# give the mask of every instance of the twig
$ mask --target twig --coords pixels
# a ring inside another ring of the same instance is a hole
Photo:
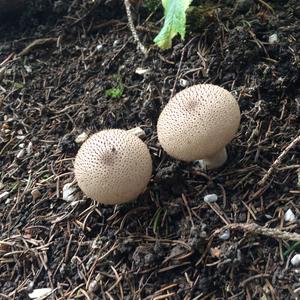
[[[268,9],[274,14],[274,10],[273,7],[263,0],[258,0],[258,2],[260,2],[262,6],[264,6]]]
[[[183,61],[184,56],[187,48],[195,39],[199,37],[199,35],[197,35],[187,42],[187,43],[183,48],[181,55],[180,61],[179,64],[175,78],[171,94],[170,98],[172,98],[174,95],[176,86],[181,69]]]
[[[182,199],[186,207],[189,217],[190,221],[192,226],[194,227],[195,225],[193,221],[191,210],[188,204],[188,202],[186,198],[185,194],[182,193]]]
[[[30,44],[18,54],[19,57],[24,56],[31,52],[34,49],[41,46],[49,44],[53,44],[57,42],[57,38],[45,38],[41,39],[38,39],[34,41]]]
[[[146,48],[144,47],[139,38],[137,34],[137,32],[134,26],[131,12],[130,7],[130,5],[129,0],[124,0],[125,8],[126,8],[126,12],[128,19],[128,23],[134,39],[138,46],[138,47],[145,56],[147,56],[148,52]]]
[[[10,53],[1,63],[0,61],[0,66],[3,66],[13,58],[15,54],[13,51],[12,53]]]
[[[273,172],[281,162],[282,160],[286,155],[289,151],[291,149],[298,143],[300,142],[300,135],[294,139],[282,152],[278,157],[273,163],[261,180],[257,184],[261,186],[264,185]]]
[[[244,287],[251,281],[252,281],[259,278],[267,278],[272,276],[269,274],[264,273],[262,274],[257,274],[253,276],[248,277],[248,278],[239,284],[243,287]]]
[[[229,229],[230,230],[240,230],[253,233],[254,234],[262,235],[278,239],[286,240],[291,241],[300,241],[300,234],[296,233],[292,233],[278,229],[274,228],[266,228],[261,226],[254,223],[247,224],[239,223],[233,223],[235,224],[231,224],[227,225],[220,229],[215,231],[212,235],[211,237],[213,238],[218,235],[225,230]]]

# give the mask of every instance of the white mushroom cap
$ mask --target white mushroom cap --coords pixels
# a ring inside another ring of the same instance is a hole
[[[157,127],[158,138],[161,145],[168,154],[173,157],[185,161],[190,161],[208,158],[213,158],[216,154],[224,152],[223,149],[233,138],[240,124],[240,110],[237,102],[230,92],[218,86],[210,84],[200,84],[185,89],[174,96],[164,108],[159,117]]]
[[[125,130],[117,129],[111,129],[98,132],[85,141],[79,150],[75,159],[75,176],[79,186],[84,193],[89,197],[103,204],[118,204],[128,202],[137,198],[145,189],[150,179],[152,172],[152,160],[147,146],[135,135]]]

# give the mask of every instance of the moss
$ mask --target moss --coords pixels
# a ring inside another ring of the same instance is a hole
[[[105,95],[111,98],[116,99],[121,97],[123,93],[124,89],[124,88],[122,84],[119,85],[119,86],[111,88],[105,91]]]
[[[124,90],[124,86],[121,79],[120,75],[116,74],[114,76],[113,74],[111,78],[112,80],[112,87],[106,90],[105,91],[105,95],[110,98],[115,99],[119,99],[123,94]]]

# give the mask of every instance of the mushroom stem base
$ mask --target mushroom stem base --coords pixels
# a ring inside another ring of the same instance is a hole
[[[228,156],[227,153],[226,148],[223,148],[221,151],[217,152],[214,156],[200,160],[198,161],[202,169],[206,170],[210,170],[218,168],[222,166],[226,161]]]

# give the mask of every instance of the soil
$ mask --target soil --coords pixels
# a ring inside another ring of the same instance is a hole
[[[153,39],[162,25],[162,7],[152,12],[142,3],[134,4],[133,14],[139,37],[149,52],[147,58],[139,51],[129,29],[125,9],[121,1],[76,1],[31,1],[21,16],[0,25],[0,163],[1,171],[0,194],[0,299],[29,299],[29,293],[38,288],[52,288],[49,299],[296,299],[300,294],[299,269],[290,262],[299,249],[299,238],[292,240],[292,234],[300,233],[300,182],[299,133],[300,125],[300,6],[298,0],[278,1],[246,0],[228,1],[194,1],[195,8],[189,15],[185,41],[175,38],[171,49],[163,51],[153,45]],[[202,171],[197,164],[176,161],[164,153],[157,141],[156,124],[159,114],[172,95],[188,86],[206,82],[221,85],[236,96],[242,112],[241,126],[235,138],[228,146],[229,159],[225,166],[215,171]],[[147,191],[132,203],[113,207],[100,205],[85,197],[77,187],[73,201],[63,201],[63,187],[74,180],[73,161],[80,146],[75,139],[84,132],[90,134],[106,128],[130,129],[136,126],[143,127],[153,160],[154,172]],[[219,199],[213,203],[205,203],[203,197],[215,193]],[[291,221],[285,221],[286,212],[290,209],[296,217]],[[245,229],[251,223],[268,230]]]

